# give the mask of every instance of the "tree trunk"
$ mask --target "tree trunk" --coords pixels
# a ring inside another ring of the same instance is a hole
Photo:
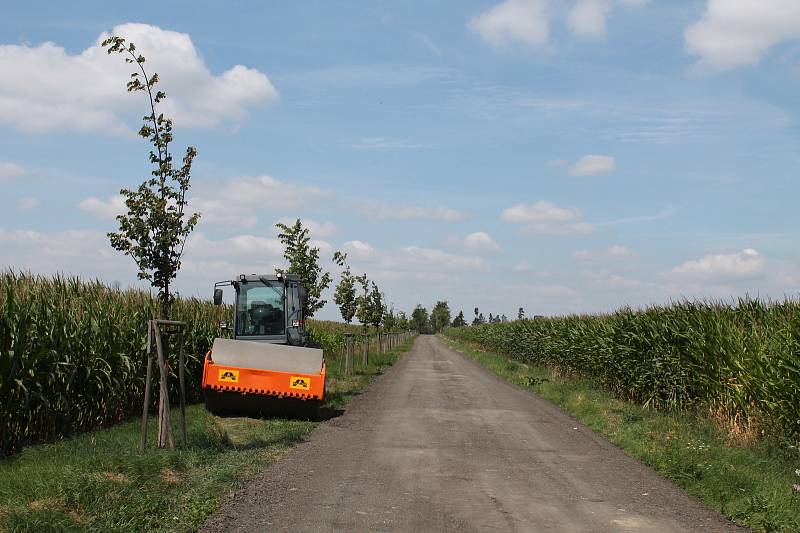
[[[170,285],[168,280],[165,284],[161,297],[161,320],[169,320],[169,310],[170,304],[169,299],[170,293],[169,294]]]

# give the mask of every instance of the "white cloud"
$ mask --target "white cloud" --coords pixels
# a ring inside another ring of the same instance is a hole
[[[217,257],[224,258],[232,256],[238,257],[250,255],[253,260],[262,257],[269,257],[276,258],[282,255],[283,247],[277,238],[244,234],[217,241],[207,239],[203,233],[198,232],[191,235],[186,244],[186,255],[198,254],[204,257]]]
[[[731,69],[739,66],[755,64],[774,46],[782,42],[800,38],[800,2],[794,0],[707,0],[706,10],[701,19],[688,27],[684,35],[687,46],[690,52],[699,56],[699,66],[715,69]]]
[[[588,176],[602,174],[612,172],[616,169],[616,161],[613,156],[603,155],[585,155],[569,167],[569,174],[573,176]]]
[[[95,197],[90,197],[83,200],[79,203],[78,207],[82,210],[102,219],[107,219],[114,220],[117,216],[126,212],[125,200],[123,196],[119,195],[108,197],[108,200],[102,200]]]
[[[123,279],[135,282],[135,265],[130,259],[112,250],[104,232],[69,230],[46,233],[30,230],[0,230],[0,268],[10,268],[18,270],[26,270],[51,276],[56,272],[78,275],[93,279],[99,277],[112,281]]]
[[[326,238],[331,236],[336,233],[337,229],[336,225],[332,222],[322,222],[307,218],[299,217],[304,227],[309,229],[310,235],[314,238]],[[286,217],[282,217],[277,222],[290,226],[294,224],[297,218]]]
[[[0,183],[14,180],[22,176],[26,173],[25,169],[21,166],[17,164],[9,162],[0,162]]]
[[[606,36],[606,24],[609,15],[616,4],[632,7],[640,7],[646,4],[649,0],[577,0],[567,16],[567,23],[571,30],[576,34],[582,37],[589,38],[599,38]]]
[[[347,252],[351,257],[354,256],[362,259],[371,257],[375,253],[375,249],[367,243],[359,240],[351,240],[353,241],[348,241],[343,244],[343,250]]]
[[[580,211],[574,208],[561,208],[550,202],[544,201],[540,201],[530,205],[522,204],[517,204],[504,210],[501,215],[503,221],[516,223],[525,222],[530,223],[553,222],[568,222],[576,219],[580,217]]]
[[[364,242],[356,240],[344,243],[343,250],[347,251],[355,270],[358,271],[363,269],[372,276],[376,271],[394,279],[403,279],[403,274],[418,274],[419,280],[428,281],[437,276],[441,276],[447,273],[482,272],[489,269],[489,263],[480,257],[450,253],[435,249],[416,246],[407,246],[392,250],[379,250]]]
[[[669,272],[672,276],[678,278],[711,281],[723,279],[752,277],[763,273],[766,263],[765,259],[756,249],[748,248],[739,252],[724,254],[715,254],[707,255],[699,259],[688,261],[674,268]]]
[[[291,211],[306,205],[311,205],[334,196],[333,191],[307,185],[297,185],[281,181],[268,176],[256,176],[254,177],[241,177],[221,183],[205,184],[197,187],[197,196],[190,200],[190,210],[202,212],[201,223],[243,227],[254,227],[257,223],[259,214],[268,208],[274,210]]]
[[[525,224],[525,232],[530,234],[547,235],[567,235],[591,233],[595,229],[592,225],[583,221],[581,212],[575,208],[563,208],[546,201],[540,201],[530,205],[517,204],[502,211],[501,218],[507,222]]]
[[[582,262],[604,262],[625,261],[637,258],[638,254],[626,246],[618,245],[614,245],[607,248],[591,250],[577,250],[570,255],[574,260]]]
[[[115,55],[109,56],[98,44],[110,34],[102,33],[92,45],[74,56],[51,41],[36,46],[22,45],[0,45],[0,71],[5,73],[0,79],[0,122],[25,131],[38,132],[60,130],[128,132],[125,122],[128,117],[138,117],[146,107],[142,94],[127,94],[124,84],[131,74],[131,66]],[[161,87],[168,95],[161,109],[181,127],[212,126],[224,121],[242,120],[253,105],[276,100],[279,95],[265,74],[238,64],[219,75],[212,74],[195,47],[189,35],[145,24],[128,23],[114,27],[111,33],[125,38],[135,43],[139,52],[146,56],[149,74],[157,72],[161,80]]]
[[[393,265],[408,268],[414,267],[427,270],[435,270],[440,269],[461,271],[466,270],[470,271],[474,270],[483,271],[488,269],[488,264],[485,260],[475,257],[453,254],[448,253],[440,250],[420,247],[416,246],[408,246],[400,249],[400,253],[392,256],[391,260],[387,262],[387,266]]]
[[[500,247],[487,232],[476,232],[468,235],[463,239],[463,244],[466,249],[476,251],[498,251]]]
[[[515,43],[533,47],[541,46],[547,43],[549,36],[549,0],[505,0],[505,1],[474,17],[469,21],[468,26],[490,45],[501,49]]]
[[[578,0],[569,13],[567,21],[570,28],[579,36],[592,38],[605,36],[606,32],[606,20],[611,10],[612,6],[611,0]]]
[[[17,208],[21,211],[31,211],[37,209],[42,205],[39,199],[34,197],[27,196],[18,198],[16,202]]]
[[[506,48],[513,44],[519,44],[530,47],[541,47],[547,44],[549,37],[549,25],[551,16],[559,11],[563,2],[548,0],[505,0],[505,1],[474,17],[468,22],[468,27],[477,33],[484,41],[497,48]],[[613,9],[618,6],[633,7],[640,7],[647,4],[649,0],[576,0],[567,14],[567,25],[576,35],[586,38],[596,38],[605,36],[607,20]]]

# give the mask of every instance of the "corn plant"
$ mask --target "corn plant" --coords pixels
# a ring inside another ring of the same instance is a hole
[[[141,414],[145,374],[146,322],[158,314],[160,302],[156,295],[140,290],[115,290],[100,282],[57,276],[50,278],[6,271],[0,273],[0,455],[10,453],[23,444],[50,440],[119,422]],[[231,308],[192,298],[177,298],[171,308],[172,318],[187,323],[184,340],[188,401],[200,401],[203,358],[219,333],[218,321],[232,319]],[[326,357],[335,359],[344,349],[345,333],[360,334],[360,327],[336,322],[312,320],[308,323],[309,338],[325,351]],[[178,352],[169,349],[172,358]],[[174,361],[170,370],[178,369]]]
[[[506,323],[447,329],[445,335],[530,363],[557,369],[564,373],[588,377],[620,398],[660,409],[687,409],[701,406],[710,407],[727,418],[758,427],[761,435],[773,435],[796,442],[800,435],[800,303],[795,301],[769,302],[742,298],[730,304],[712,301],[682,301],[669,306],[635,310],[628,307],[606,315],[529,319]]]

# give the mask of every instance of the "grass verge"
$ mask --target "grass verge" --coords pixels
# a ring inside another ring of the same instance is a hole
[[[689,493],[737,523],[757,531],[770,532],[800,532],[800,495],[791,486],[800,482],[795,470],[800,464],[797,450],[779,450],[764,442],[745,446],[729,446],[724,435],[710,417],[702,413],[665,413],[618,400],[588,380],[562,377],[548,369],[533,367],[503,356],[483,351],[439,336],[443,342],[475,360],[501,377],[529,390],[561,407],[593,430],[677,484]]]
[[[173,451],[149,449],[144,455],[137,452],[140,422],[133,421],[54,443],[29,447],[0,463],[0,531],[194,531],[236,488],[306,438],[318,423],[313,421],[280,419],[219,418],[208,413],[201,404],[187,408],[189,446]],[[369,366],[357,365],[353,376],[342,376],[341,365],[329,364],[324,410],[329,412],[340,408],[411,346],[411,341],[388,354],[371,354]],[[156,424],[153,420],[148,435],[155,436]],[[171,419],[179,420],[176,412]]]

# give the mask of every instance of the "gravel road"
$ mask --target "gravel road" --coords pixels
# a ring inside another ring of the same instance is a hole
[[[319,426],[308,440],[260,474],[206,522],[200,531],[430,531],[566,531],[583,532],[620,531],[672,532],[677,531],[742,531],[639,462],[631,458],[550,403],[504,381],[430,335],[419,337],[411,351],[347,406],[346,413]]]

